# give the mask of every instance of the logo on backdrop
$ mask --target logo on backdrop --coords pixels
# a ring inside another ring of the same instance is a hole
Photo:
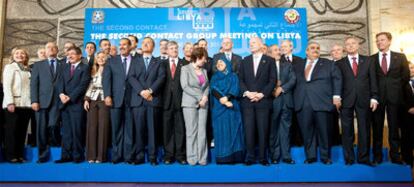
[[[200,12],[194,16],[193,17],[193,24],[192,22],[193,29],[199,30],[203,30],[206,31],[212,29],[214,29],[214,14],[209,14],[206,12]]]
[[[99,24],[104,22],[105,15],[103,11],[101,10],[97,10],[93,12],[92,17],[92,23],[95,24]]]
[[[284,15],[286,21],[291,24],[294,24],[298,22],[300,18],[300,16],[297,10],[293,9],[290,9],[286,10],[286,11]]]

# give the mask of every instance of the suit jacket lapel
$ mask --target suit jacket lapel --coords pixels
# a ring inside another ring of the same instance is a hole
[[[323,63],[320,58],[319,58],[315,65],[314,66],[314,67],[311,73],[311,81],[315,79],[314,78],[317,74],[320,69],[320,67],[324,65],[324,61]]]
[[[391,55],[390,58],[390,63],[389,67],[387,71],[387,73],[391,71],[390,70],[395,66],[396,61],[398,61],[398,58],[395,54],[395,53],[391,51],[390,54]]]
[[[264,68],[263,66],[267,63],[268,63],[264,57],[264,55],[262,55],[261,59],[260,59],[256,74],[256,78],[258,78],[261,74],[263,68]]]
[[[49,60],[46,60],[42,62],[42,65],[45,66],[41,68],[43,69],[47,69],[50,71],[47,71],[48,76],[51,78],[52,81],[54,78],[52,73],[51,70],[49,63]],[[56,63],[55,66],[58,64],[55,62]],[[56,69],[57,71],[57,66]]]
[[[346,62],[345,66],[348,67],[349,72],[353,75],[351,76],[354,76],[352,67],[348,58],[349,57],[345,57],[345,64]],[[359,67],[359,64],[358,65]]]

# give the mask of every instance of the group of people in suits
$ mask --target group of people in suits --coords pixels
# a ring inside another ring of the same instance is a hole
[[[248,166],[257,163],[265,166],[281,163],[296,164],[290,153],[292,137],[296,127],[303,140],[306,164],[318,162],[317,149],[323,164],[332,164],[330,150],[334,139],[341,134],[346,166],[357,163],[374,166],[383,162],[382,143],[385,113],[387,113],[391,162],[398,164],[413,164],[414,66],[410,66],[404,54],[390,51],[392,36],[387,31],[376,34],[376,41],[379,52],[370,57],[359,54],[359,39],[352,36],[345,38],[343,48],[347,55],[343,57],[341,50],[332,52],[338,56],[332,61],[320,56],[321,46],[315,42],[308,42],[305,59],[293,55],[293,42],[288,40],[266,47],[261,38],[252,37],[249,42],[251,54],[243,58],[233,52],[233,41],[229,38],[223,38],[221,51],[210,58],[207,52],[208,42],[202,38],[195,44],[187,43],[183,46],[184,58],[179,59],[179,45],[176,41],[160,40],[161,57],[153,57],[155,42],[150,36],[143,38],[141,48],[137,49],[138,39],[132,35],[119,41],[119,55],[111,55],[111,43],[105,38],[99,42],[100,51],[96,54],[96,44],[90,41],[86,45],[86,57],[82,57],[82,50],[71,43],[65,44],[65,58],[57,59],[58,48],[55,42],[48,42],[45,47],[45,59],[36,63],[30,68],[28,64],[29,55],[25,49],[17,48],[12,51],[11,63],[5,66],[3,75],[4,93],[3,107],[5,111],[5,155],[8,162],[19,163],[24,162],[24,140],[29,119],[26,111],[35,110],[37,127],[38,163],[48,162],[50,155],[50,137],[56,127],[61,125],[62,145],[62,157],[54,163],[79,162],[100,163],[110,161],[114,164],[122,162],[135,165],[148,162],[152,165],[158,165],[160,148],[163,148],[162,161],[166,164],[177,162],[181,164],[208,165],[208,150],[212,140],[217,164],[243,163]],[[354,151],[354,120],[356,116],[358,133],[357,156]],[[374,161],[370,159],[371,128],[372,132]],[[341,128],[335,125],[335,115],[340,116]],[[108,147],[111,147],[111,161],[107,156]]]

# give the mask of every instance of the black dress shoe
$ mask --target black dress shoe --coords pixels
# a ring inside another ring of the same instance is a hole
[[[406,164],[400,159],[392,159],[391,162],[395,164],[402,165]]]
[[[271,162],[271,164],[279,164],[279,161],[275,159],[272,159]]]
[[[366,165],[371,167],[375,167],[376,165],[369,161],[358,161],[359,164]]]
[[[331,165],[332,163],[331,159],[324,159],[323,158],[322,163],[326,165]]]
[[[74,161],[72,160],[74,159],[66,158],[61,158],[60,160],[56,160],[53,162],[59,164],[62,163],[66,163]]]
[[[345,161],[345,165],[349,165],[349,166],[354,164],[354,161],[349,159],[346,159]]]
[[[261,160],[259,163],[264,166],[270,166],[269,162],[266,160]]]
[[[187,163],[187,161],[185,160],[178,160],[176,161],[182,165],[186,165]]]
[[[382,161],[376,160],[375,160],[371,163],[374,165],[378,165],[382,163]]]
[[[83,161],[83,159],[79,158],[77,158],[72,161],[77,164],[84,162]]]
[[[164,162],[164,164],[169,165],[173,163],[171,159],[165,159]]]
[[[36,163],[41,164],[42,163],[46,163],[47,161],[47,159],[38,159],[36,162]]]
[[[136,165],[136,161],[132,159],[127,161],[126,162],[126,163],[132,165]]]
[[[287,164],[295,164],[295,161],[293,159],[289,158],[290,159],[284,159],[281,161]]]
[[[152,159],[151,161],[150,159],[150,163],[153,167],[154,166],[158,165],[158,163],[156,159]]]
[[[309,158],[311,159],[306,159],[304,162],[304,164],[311,164],[316,162],[316,158]]]
[[[253,163],[254,165],[254,162],[249,160],[247,160],[246,162],[245,160],[245,165],[248,166],[252,165]]]
[[[112,162],[112,164],[117,164],[121,163],[121,159],[114,159],[110,162]]]
[[[20,159],[14,158],[7,161],[10,163],[22,163],[18,160]]]

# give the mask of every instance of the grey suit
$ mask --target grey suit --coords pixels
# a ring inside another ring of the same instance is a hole
[[[36,133],[38,148],[39,160],[43,161],[47,161],[49,158],[49,145],[48,141],[50,138],[52,142],[59,143],[60,132],[59,121],[60,115],[58,107],[59,105],[59,94],[57,90],[58,86],[58,80],[61,75],[61,72],[64,62],[59,60],[55,59],[53,73],[48,59],[41,61],[34,64],[32,69],[31,84],[31,103],[39,103],[41,109],[35,113],[37,126]]]
[[[208,96],[209,92],[209,84],[206,70],[202,69],[203,74],[205,79],[205,83],[200,86],[198,77],[196,75],[194,66],[190,63],[189,65],[183,66],[181,70],[180,82],[183,90],[182,105],[183,109],[186,132],[187,160],[190,165],[195,165],[198,161],[198,163],[203,165],[207,164],[207,147],[206,130],[206,126],[208,110],[208,106],[202,108],[198,106],[199,101],[201,100],[203,96]]]

